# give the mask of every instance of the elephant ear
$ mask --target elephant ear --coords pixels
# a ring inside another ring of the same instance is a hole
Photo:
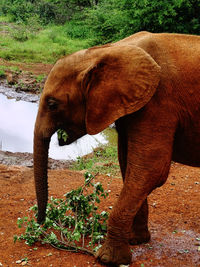
[[[86,126],[88,134],[95,134],[103,130],[119,118],[136,111],[143,107],[152,97],[158,85],[160,78],[160,68],[150,55],[140,48],[133,46],[118,46],[116,47],[108,47],[96,49],[95,53],[96,57],[95,56],[96,61],[86,72],[83,79],[83,85],[86,92]]]

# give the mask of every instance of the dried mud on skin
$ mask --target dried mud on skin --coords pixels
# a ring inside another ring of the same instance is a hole
[[[133,254],[133,263],[129,266],[133,267],[150,266],[185,266],[193,267],[200,266],[200,224],[200,168],[194,168],[174,163],[171,168],[169,177],[165,185],[155,190],[149,198],[150,212],[149,226],[152,234],[152,238],[150,242],[145,245],[132,246]],[[57,250],[47,245],[36,244],[32,247],[29,247],[22,242],[13,243],[13,234],[19,234],[23,231],[17,228],[17,218],[25,216],[27,209],[31,206],[36,203],[35,198],[33,175],[33,169],[21,166],[10,166],[0,165],[0,266],[21,266],[23,262],[15,263],[23,258],[27,258],[27,266],[58,266],[75,267],[104,266],[95,260],[92,256]],[[57,170],[49,170],[49,195],[57,197],[62,197],[64,193],[83,184],[83,173],[62,169]],[[122,179],[99,175],[97,180],[102,182],[106,189],[108,182],[111,182],[109,189],[111,190],[109,197],[102,204],[102,209],[107,210],[113,205],[119,195],[122,185]]]

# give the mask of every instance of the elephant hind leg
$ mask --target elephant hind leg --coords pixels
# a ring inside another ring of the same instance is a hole
[[[146,198],[141,207],[138,211],[134,218],[132,226],[132,232],[130,236],[129,243],[131,245],[136,245],[144,243],[147,243],[150,239],[150,233],[148,229],[148,205],[147,200]]]

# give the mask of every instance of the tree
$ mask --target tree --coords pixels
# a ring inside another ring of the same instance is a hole
[[[124,0],[124,9],[126,9],[129,23],[128,24],[124,31],[125,35],[131,33],[131,29],[135,32],[139,31],[144,30],[155,32],[166,32],[189,33],[194,33],[199,34],[200,28],[200,19],[199,15],[200,9],[200,0],[164,0],[166,1],[158,0]]]

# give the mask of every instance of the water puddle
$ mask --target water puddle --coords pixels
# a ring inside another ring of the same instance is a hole
[[[27,102],[22,100],[10,99],[6,96],[0,93],[0,150],[14,152],[26,152],[33,153],[33,137],[34,125],[37,112],[38,108],[38,104],[36,103]],[[87,135],[81,138],[74,143],[70,145],[62,147],[59,147],[57,140],[56,134],[53,135],[51,141],[50,145],[49,156],[54,159],[75,159],[79,156],[82,156],[92,152],[94,148],[104,144],[108,143],[106,136],[102,133],[92,136]],[[17,99],[21,99],[20,97]]]

